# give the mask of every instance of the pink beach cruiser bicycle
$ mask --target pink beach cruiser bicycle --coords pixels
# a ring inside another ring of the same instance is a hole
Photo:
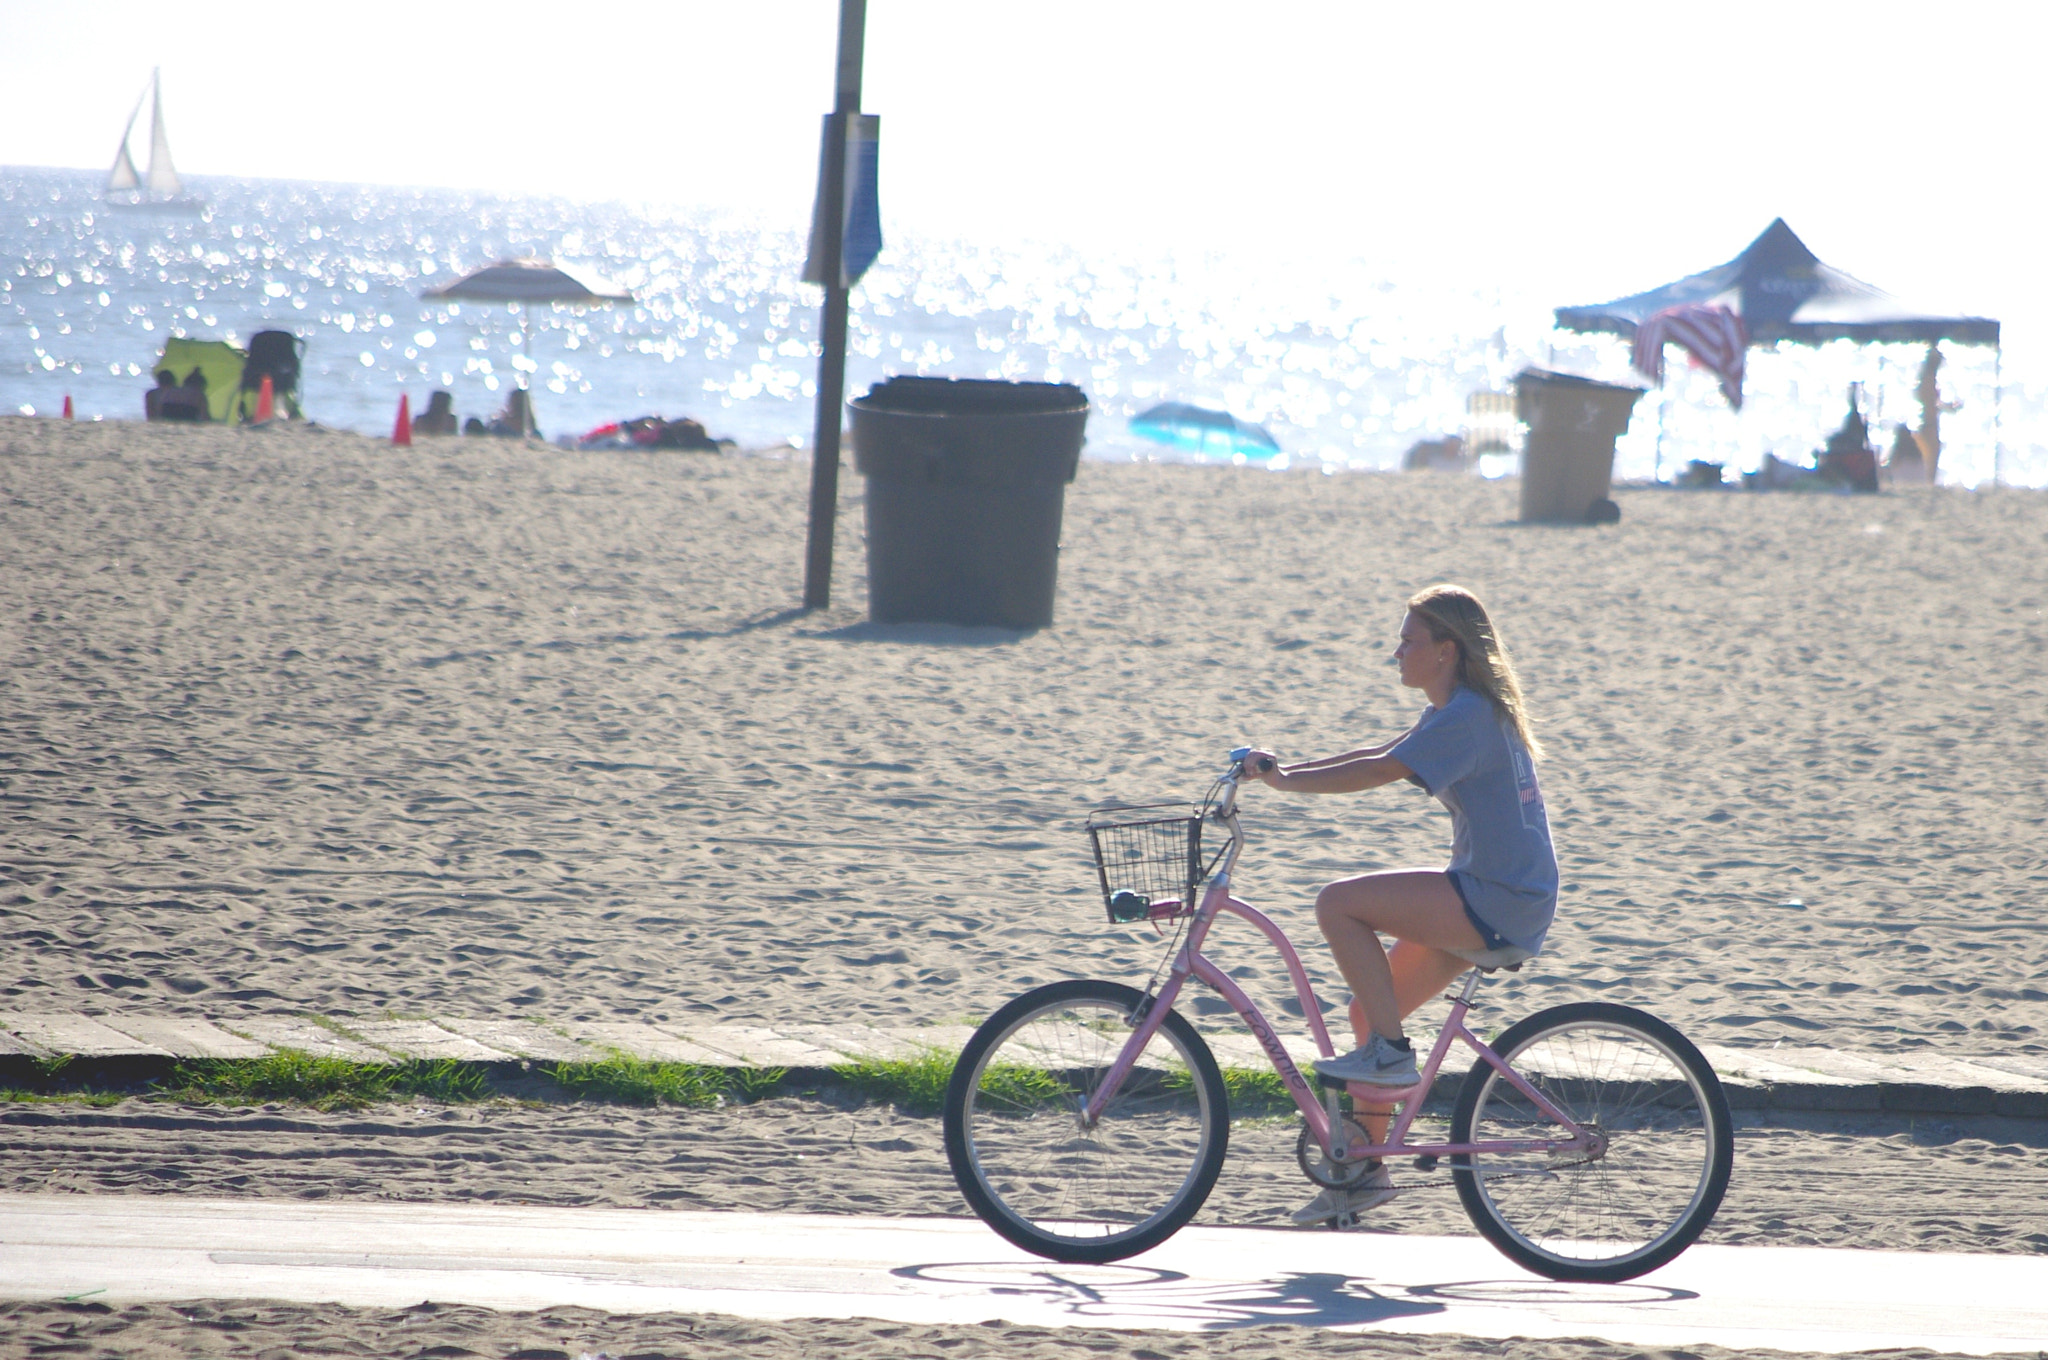
[[[1486,966],[1468,972],[1414,1086],[1383,1093],[1394,1109],[1385,1142],[1373,1143],[1338,1089],[1318,1093],[1290,1057],[1261,1011],[1202,948],[1217,918],[1232,914],[1256,927],[1282,956],[1318,1052],[1335,1053],[1313,990],[1295,949],[1274,921],[1230,893],[1232,869],[1245,842],[1235,802],[1246,749],[1238,749],[1200,808],[1117,808],[1088,820],[1109,919],[1174,925],[1164,984],[1141,991],[1113,981],[1071,980],[1036,988],[1002,1006],[973,1035],[957,1061],[944,1102],[944,1140],[953,1175],[976,1214],[1017,1247],[1056,1261],[1102,1263],[1132,1256],[1166,1241],[1200,1210],[1225,1162],[1230,1124],[1226,1083],[1203,1037],[1172,1007],[1190,976],[1215,989],[1247,1025],[1302,1113],[1296,1160],[1311,1182],[1336,1189],[1357,1183],[1377,1160],[1409,1159],[1425,1176],[1444,1164],[1477,1231],[1522,1267],[1556,1280],[1621,1281],[1675,1259],[1711,1222],[1731,1176],[1733,1127],[1720,1083],[1696,1048],[1668,1024],[1633,1008],[1594,1001],[1559,1005],[1520,1021],[1488,1045],[1465,1021]],[[1476,1059],[1458,1085],[1447,1141],[1418,1141],[1411,1131],[1455,1042]],[[1204,863],[1203,826],[1227,830],[1225,845]]]

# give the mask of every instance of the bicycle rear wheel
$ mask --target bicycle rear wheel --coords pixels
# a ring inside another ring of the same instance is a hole
[[[1561,1280],[1616,1281],[1633,1278],[1669,1262],[1693,1242],[1710,1222],[1727,1188],[1732,1168],[1732,1123],[1719,1081],[1697,1049],[1670,1026],[1638,1010],[1606,1003],[1576,1003],[1546,1010],[1512,1026],[1491,1047],[1514,1071],[1560,1109],[1604,1140],[1604,1149],[1589,1153],[1460,1154],[1452,1158],[1454,1183],[1476,1229],[1505,1254],[1534,1273]],[[1452,1119],[1453,1142],[1558,1137],[1562,1128],[1489,1065],[1477,1062],[1466,1078]]]
[[[1007,1240],[1032,1253],[1063,1262],[1108,1262],[1137,1254],[1169,1238],[1198,1211],[1214,1184],[1228,1149],[1228,1106],[1223,1080],[1208,1047],[1184,1018],[1170,1010],[1144,1053],[1090,1127],[1080,1117],[1131,1035],[1129,1017],[1144,996],[1133,988],[1105,981],[1069,981],[1038,988],[1006,1004],[974,1033],[956,1064],[945,1099],[944,1142],[955,1178],[974,1212]]]

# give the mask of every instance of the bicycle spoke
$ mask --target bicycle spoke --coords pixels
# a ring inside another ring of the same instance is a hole
[[[1143,1249],[1143,1236],[1169,1233],[1200,1204],[1221,1162],[1228,1131],[1220,1080],[1199,1039],[1177,1016],[1162,1026],[1090,1126],[1083,1115],[1131,1035],[1126,1019],[1137,995],[1114,984],[1074,984],[1040,990],[1056,994],[1041,1005],[1012,1003],[971,1040],[948,1096],[948,1146],[956,1174],[975,1209],[1013,1241],[1058,1259],[1083,1259],[1061,1253],[1094,1252],[1103,1260]]]
[[[1710,1218],[1725,1184],[1728,1160],[1726,1114],[1711,1072],[1683,1040],[1649,1017],[1600,1003],[1577,1003],[1523,1022],[1504,1035],[1497,1049],[1520,1077],[1603,1144],[1590,1152],[1474,1155],[1453,1173],[1473,1220],[1513,1257],[1561,1278],[1625,1278],[1682,1249]],[[1475,1070],[1470,1098],[1460,1102],[1461,1136],[1472,1141],[1569,1136],[1530,1100],[1490,1068]]]

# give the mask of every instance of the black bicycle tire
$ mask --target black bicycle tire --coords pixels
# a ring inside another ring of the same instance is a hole
[[[1145,994],[1124,984],[1098,980],[1070,980],[1039,987],[1008,1001],[973,1033],[957,1061],[944,1098],[944,1145],[955,1181],[975,1214],[1007,1241],[1033,1254],[1064,1263],[1105,1263],[1135,1255],[1166,1241],[1201,1210],[1220,1172],[1228,1151],[1229,1117],[1227,1089],[1209,1047],[1183,1016],[1169,1010],[1161,1024],[1184,1049],[1194,1079],[1200,1083],[1208,1104],[1207,1144],[1194,1172],[1161,1214],[1136,1231],[1108,1237],[1072,1238],[1045,1232],[1002,1203],[979,1175],[969,1144],[966,1101],[987,1053],[1031,1014],[1057,1004],[1086,999],[1121,1005],[1127,1012],[1141,1003]]]
[[[1698,1087],[1712,1141],[1705,1189],[1675,1224],[1640,1251],[1602,1261],[1586,1261],[1542,1251],[1502,1220],[1483,1190],[1467,1156],[1453,1155],[1451,1171],[1461,1202],[1475,1228],[1495,1247],[1525,1269],[1552,1279],[1581,1282],[1616,1282],[1631,1279],[1668,1264],[1698,1239],[1716,1213],[1732,1176],[1733,1140],[1732,1118],[1720,1081],[1697,1048],[1671,1025],[1635,1008],[1604,1002],[1578,1002],[1545,1009],[1515,1024],[1491,1044],[1494,1051],[1511,1065],[1513,1056],[1534,1038],[1571,1026],[1590,1023],[1634,1031],[1653,1041],[1685,1068]],[[1477,1062],[1462,1084],[1451,1124],[1451,1142],[1470,1142],[1481,1094],[1491,1073],[1483,1062]]]

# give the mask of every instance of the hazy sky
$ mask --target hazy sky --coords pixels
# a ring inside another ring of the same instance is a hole
[[[1780,214],[1827,260],[1897,293],[2018,321],[2048,317],[2048,272],[2035,264],[2045,117],[2038,70],[2044,8],[2031,4],[1650,4],[1262,3],[870,0],[865,109],[880,114],[886,230],[1364,256],[1395,279],[1454,277],[1552,290],[1555,302],[1596,301],[1722,261]],[[495,5],[210,3],[199,19],[164,4],[0,0],[0,165],[104,166],[151,65],[162,66],[172,143],[184,172],[468,187],[721,206],[800,226],[813,185],[818,117],[828,108],[837,5],[830,0]]]

